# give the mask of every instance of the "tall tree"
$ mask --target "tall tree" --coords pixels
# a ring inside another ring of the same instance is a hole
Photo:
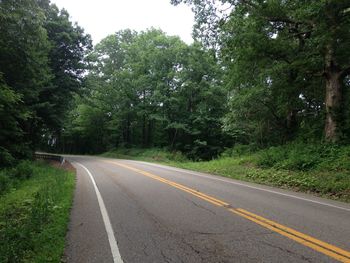
[[[97,45],[89,57],[92,66],[88,77],[87,86],[88,96],[79,101],[76,111],[76,120],[89,120],[97,115],[102,122],[98,127],[103,127],[105,140],[99,144],[106,150],[110,148],[121,146],[162,147],[167,146],[172,149],[179,150],[187,153],[193,158],[209,159],[219,153],[223,148],[223,143],[221,129],[221,117],[225,109],[226,94],[222,88],[220,70],[214,54],[197,43],[189,47],[177,37],[166,36],[161,30],[151,29],[144,32],[136,33],[129,30],[121,31],[104,39]],[[94,130],[96,127],[89,127],[89,121],[77,121],[75,127],[79,127],[83,138],[90,134],[88,130]],[[65,136],[75,136],[77,129],[72,130],[68,128]],[[95,151],[101,151],[101,148],[94,147]],[[91,133],[90,141],[94,140]],[[80,147],[83,152],[85,147]]]
[[[5,108],[7,114],[2,113],[1,123],[5,126],[0,139],[0,146],[11,155],[16,158],[28,156],[33,146],[33,140],[37,136],[36,131],[38,123],[38,119],[36,113],[40,104],[39,97],[40,93],[50,81],[50,75],[47,56],[49,49],[49,45],[46,32],[43,26],[45,18],[44,14],[37,4],[35,0],[21,1],[4,0],[0,2],[0,72],[2,95],[0,107],[4,110]],[[12,138],[13,142],[9,143]]]
[[[33,152],[45,133],[53,133],[60,130],[62,126],[61,121],[74,92],[80,88],[83,78],[84,64],[83,60],[86,53],[91,47],[91,41],[89,36],[84,34],[80,27],[71,23],[67,11],[59,11],[55,5],[51,5],[49,0],[31,0],[21,1],[5,0],[0,2],[0,79],[1,93],[0,105],[1,124],[3,128],[0,133],[0,156],[19,158],[30,156]]]
[[[92,50],[92,43],[90,35],[84,33],[83,29],[70,21],[68,12],[64,9],[60,10],[48,0],[40,0],[39,2],[41,7],[45,13],[45,20],[44,27],[47,33],[48,39],[50,44],[50,48],[48,56],[48,62],[52,75],[50,83],[40,94],[40,99],[43,103],[38,113],[48,131],[59,138],[65,114],[66,114],[74,94],[80,91],[84,78],[84,73],[87,68],[87,64],[85,60],[86,54]]]
[[[187,0],[183,1],[173,0],[174,5],[183,2],[194,5],[198,24],[214,23],[215,26],[207,26],[207,28],[219,29],[220,47],[226,47],[224,54],[233,65],[244,56],[251,58],[248,68],[258,63],[266,65],[269,60],[272,66],[285,62],[284,68],[289,72],[289,77],[286,81],[288,87],[304,83],[307,89],[297,89],[295,95],[299,96],[307,108],[310,104],[309,100],[314,101],[318,99],[319,91],[314,92],[313,98],[307,97],[314,88],[313,84],[319,83],[318,90],[322,90],[324,99],[321,107],[325,110],[324,131],[324,137],[326,141],[334,142],[339,140],[343,131],[344,115],[343,93],[344,89],[344,81],[349,74],[349,51],[346,47],[350,42],[349,35],[350,22],[349,1],[324,0],[315,2],[305,1],[276,1],[272,0],[264,1],[253,0],[245,1],[216,1],[222,4],[229,5],[229,15],[221,19],[217,19],[218,4],[211,1],[205,1]],[[274,78],[269,75],[263,79],[266,83],[264,90],[268,90],[271,85],[284,79],[278,75]],[[250,47],[239,45],[237,39],[248,42]],[[284,88],[283,95],[288,98],[289,89]],[[238,76],[245,72],[243,67],[238,72]],[[252,38],[256,38],[256,43],[252,43]],[[288,50],[294,50],[294,54],[290,54]],[[299,113],[304,114],[303,109],[299,109]],[[241,28],[250,29],[242,32]],[[251,53],[258,56],[252,58]],[[288,102],[283,102],[287,108]],[[228,71],[232,75],[237,73]],[[249,82],[242,82],[246,86]],[[239,36],[238,31],[244,34]],[[278,42],[280,46],[273,44]],[[230,57],[230,54],[238,55]],[[248,72],[247,76],[253,76]]]

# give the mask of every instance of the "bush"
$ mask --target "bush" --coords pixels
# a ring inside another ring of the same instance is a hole
[[[272,147],[268,149],[260,151],[258,155],[257,164],[262,167],[273,167],[283,161],[287,159],[287,150],[280,146],[278,147]]]
[[[330,144],[321,144],[323,143],[316,144],[292,143],[286,145],[275,147],[271,147],[267,149],[259,151],[257,154],[258,156],[256,164],[261,167],[272,167],[277,169],[281,169],[301,171],[308,171],[313,169],[337,171],[342,170],[350,171],[350,146],[341,146]]]
[[[31,177],[32,177],[33,173],[34,173],[33,166],[32,166],[30,161],[21,161],[16,167],[12,169],[10,173],[14,178],[21,179],[27,179]]]
[[[287,152],[285,153],[286,159],[279,162],[274,165],[275,168],[279,168],[291,170],[306,171],[314,169],[321,160],[322,159],[320,155],[320,149],[316,149],[313,145],[308,146],[304,145],[298,145],[296,146],[286,147]]]
[[[152,160],[164,162],[174,161],[178,162],[187,161],[187,158],[181,152],[177,151],[168,151],[167,149],[153,148],[148,149],[134,148],[118,148],[114,150],[103,154],[102,155],[102,156],[115,158],[136,159],[148,161],[152,161]]]
[[[10,155],[9,151],[2,147],[0,147],[0,167],[4,167],[9,166],[15,162],[15,160],[11,154]]]
[[[11,180],[10,179],[6,174],[2,173],[0,173],[0,195],[1,195],[5,192],[6,192],[7,189],[10,188],[11,184]]]
[[[73,174],[65,171],[51,167],[43,163],[32,163],[32,168],[35,172],[29,180],[25,181],[19,181],[16,190],[7,193],[1,197],[0,214],[0,262],[61,262],[70,208],[71,207],[75,180]],[[24,163],[18,171],[25,167],[23,171],[27,172],[29,163]]]
[[[222,157],[238,157],[242,155],[245,155],[250,154],[256,151],[256,147],[255,145],[245,144],[237,144],[232,148],[228,148],[219,156]]]

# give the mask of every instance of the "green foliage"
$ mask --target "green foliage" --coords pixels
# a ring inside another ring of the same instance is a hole
[[[35,1],[31,0],[27,1],[15,1],[9,0],[0,2],[0,23],[1,27],[0,44],[0,131],[1,162],[0,166],[11,165],[11,158],[22,158],[27,156],[28,144],[31,140],[31,135],[30,131],[33,127],[34,115],[34,108],[40,91],[46,83],[48,76],[48,70],[46,57],[47,53],[48,45],[45,32],[42,26],[44,18],[42,13]]]
[[[43,1],[40,5],[43,10],[46,18],[43,25],[47,33],[48,40],[50,45],[50,49],[48,53],[48,66],[50,67],[52,74],[50,82],[40,93],[40,100],[43,102],[37,112],[38,116],[40,117],[51,134],[55,136],[60,136],[60,129],[62,128],[64,116],[68,112],[69,106],[73,98],[73,94],[79,93],[84,79],[83,75],[87,66],[84,60],[86,55],[92,48],[91,39],[90,35],[86,35],[83,29],[70,21],[68,12],[64,9],[60,10],[54,5],[49,5],[47,1]]]
[[[53,135],[58,133],[62,126],[61,120],[72,97],[72,92],[76,92],[80,89],[84,67],[84,57],[91,44],[90,36],[84,34],[83,30],[70,22],[68,13],[64,10],[59,11],[57,7],[50,4],[50,0],[15,0],[0,1],[0,140],[0,167],[14,165],[16,159],[30,158],[34,149],[40,142],[43,134]]]
[[[61,258],[63,253],[66,230],[69,217],[69,210],[71,206],[74,186],[74,176],[66,171],[55,169],[43,164],[33,164],[27,163],[26,165],[34,171],[33,177],[23,181],[13,190],[0,197],[0,240],[0,262],[61,262]]]
[[[28,179],[33,176],[34,170],[31,161],[25,160],[27,161],[22,161],[14,168],[9,171],[10,176],[11,176],[18,179]]]
[[[11,187],[12,183],[12,181],[6,173],[2,172],[0,172],[0,196]]]
[[[81,98],[76,98],[76,104],[66,123],[64,137],[64,149],[69,152],[92,153],[98,153],[119,147],[162,147],[167,146],[173,150],[184,152],[192,159],[211,159],[222,151],[226,138],[221,129],[221,118],[226,110],[226,93],[219,82],[221,72],[216,61],[214,53],[205,49],[198,43],[188,46],[178,38],[165,35],[162,31],[152,29],[139,33],[128,30],[121,31],[102,40],[88,57],[91,64],[91,70],[86,82],[87,93]]]
[[[14,158],[6,148],[2,147],[0,147],[0,167],[8,166],[14,163],[15,159]]]
[[[244,144],[253,143],[263,147],[285,143],[301,137],[306,138],[319,139],[323,136],[325,140],[334,142],[343,139],[348,143],[350,137],[348,126],[348,98],[350,66],[348,45],[350,44],[349,31],[350,26],[349,1],[320,1],[316,2],[304,1],[223,1],[171,0],[174,5],[184,2],[192,6],[196,20],[195,32],[197,37],[210,46],[216,48],[225,71],[224,83],[230,92],[228,113],[224,116],[224,129],[236,142]]]
[[[253,153],[256,152],[257,148],[252,144],[247,144],[245,145],[241,144],[237,144],[233,146],[235,147],[225,149],[225,150],[221,155],[221,157],[225,158],[226,157],[238,157],[244,155],[248,155]]]
[[[25,160],[21,161],[11,168],[1,169],[0,172],[0,196],[8,191],[11,187],[15,187],[22,181],[31,178],[34,174],[34,169],[31,161]]]
[[[284,146],[271,147],[259,152],[259,157],[257,163],[260,166],[265,167],[269,167],[300,171],[305,171],[317,169],[332,171],[346,171],[350,170],[350,148],[347,146],[324,144],[314,144],[296,143],[292,143]]]
[[[282,146],[274,147],[264,150],[257,150],[252,147],[244,145],[238,145],[225,151],[220,158],[209,161],[194,162],[184,158],[177,159],[176,155],[163,149],[120,149],[102,155],[104,156],[114,158],[134,159],[152,162],[163,163],[182,168],[215,174],[241,180],[248,181],[311,193],[335,199],[350,202],[350,148],[347,146],[338,146],[327,144],[307,144],[299,142]]]
[[[107,152],[100,155],[104,157],[117,158],[124,158],[140,160],[146,161],[167,162],[183,162],[188,160],[181,152],[175,151],[171,151],[164,149],[152,148],[148,149],[136,148],[118,148],[118,149]]]

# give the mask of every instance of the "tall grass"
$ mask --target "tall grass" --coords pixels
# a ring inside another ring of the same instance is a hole
[[[131,159],[147,161],[170,162],[174,161],[179,162],[183,162],[188,160],[181,152],[175,151],[169,151],[165,149],[155,148],[150,148],[146,149],[140,148],[119,148],[112,151],[106,152],[100,156],[107,157],[125,159]]]
[[[27,163],[23,167],[12,171],[11,177],[31,175],[25,180],[21,180],[13,183],[11,189],[7,189],[0,197],[0,262],[61,262],[61,257],[64,249],[66,232],[69,216],[69,212],[72,202],[74,183],[74,175],[70,172],[54,168],[42,163]]]
[[[120,150],[105,154],[106,157],[113,157],[131,159],[136,159],[154,162],[164,163],[170,165],[187,169],[211,173],[232,178],[290,189],[298,191],[308,192],[334,199],[339,199],[345,201],[350,202],[350,146],[345,146],[326,144],[308,144],[297,142],[285,145],[258,150],[245,145],[240,145],[225,151],[220,158],[214,160],[201,162],[192,162],[183,157],[181,158],[172,158],[172,153],[156,149],[141,150],[130,149],[127,151]]]

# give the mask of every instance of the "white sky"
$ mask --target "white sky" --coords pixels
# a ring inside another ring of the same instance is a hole
[[[194,16],[189,6],[183,4],[176,6],[172,6],[169,0],[51,0],[51,2],[57,5],[60,9],[65,8],[69,13],[73,22],[78,22],[79,25],[85,29],[85,32],[91,35],[94,43],[95,44],[108,35],[112,34],[117,31],[127,28],[138,31],[144,30],[153,26],[154,28],[161,29],[169,35],[179,35],[181,39],[187,43],[192,43],[192,27],[194,23]]]

